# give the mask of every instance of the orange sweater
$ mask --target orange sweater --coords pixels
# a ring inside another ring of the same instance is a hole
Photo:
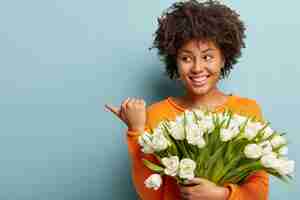
[[[136,190],[139,196],[143,200],[180,200],[179,188],[175,180],[169,177],[163,175],[163,185],[157,190],[149,189],[145,187],[144,182],[148,176],[152,174],[151,170],[144,166],[141,160],[145,158],[154,162],[158,161],[151,155],[142,153],[137,140],[139,133],[127,130],[127,135],[126,135],[129,153],[132,160],[132,179]],[[262,170],[251,175],[242,185],[229,184],[223,185],[230,189],[230,193],[229,200],[268,200],[269,182],[268,174]],[[155,128],[162,119],[166,118],[174,120],[177,115],[184,112],[184,108],[177,104],[170,96],[165,99],[155,103],[147,107],[147,122],[145,130],[149,130],[149,128]],[[229,97],[225,104],[216,108],[216,111],[224,111],[224,108],[230,108],[232,111],[241,115],[250,116],[255,116],[260,120],[262,120],[262,114],[259,106],[255,100],[241,97],[234,95]]]

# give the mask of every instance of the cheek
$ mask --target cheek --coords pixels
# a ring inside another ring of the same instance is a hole
[[[186,76],[189,72],[190,66],[186,64],[181,64],[176,66],[179,66],[177,67],[179,75],[181,76],[179,77]]]
[[[214,75],[218,76],[221,72],[221,64],[219,63],[210,63],[212,64],[208,64],[207,69]]]

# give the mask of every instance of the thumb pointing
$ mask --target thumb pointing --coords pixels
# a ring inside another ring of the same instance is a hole
[[[120,112],[118,108],[105,104],[105,108],[109,111],[110,111],[116,115],[118,117],[120,117]]]

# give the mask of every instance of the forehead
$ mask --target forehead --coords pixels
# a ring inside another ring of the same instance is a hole
[[[181,48],[180,47],[179,52],[185,50],[193,51],[194,52],[201,51],[201,52],[206,50],[209,49],[213,49],[213,50],[217,49],[216,45],[211,41],[201,40],[192,39],[194,40],[191,40],[183,44]]]

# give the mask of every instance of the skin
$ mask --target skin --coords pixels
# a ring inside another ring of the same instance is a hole
[[[189,185],[190,184],[194,186],[180,186],[180,191],[182,200],[224,200],[228,199],[229,192],[229,188],[220,187],[216,185],[212,182],[206,179],[200,178],[195,178],[189,181],[188,181],[187,185]]]
[[[213,108],[226,102],[228,97],[227,95],[226,95],[218,89],[217,84],[220,79],[221,69],[224,65],[224,60],[220,49],[215,46],[213,42],[207,41],[191,40],[185,44],[178,50],[177,59],[176,58],[180,79],[185,87],[185,95],[181,97],[175,97],[174,100],[178,103],[184,107],[189,108],[194,108],[204,106],[209,108]],[[190,77],[201,76],[203,75],[209,75],[209,76],[205,84],[199,87],[192,84]]]
[[[221,68],[224,66],[224,60],[220,50],[212,41],[190,40],[179,49],[176,59],[181,82],[182,82],[185,87],[185,95],[180,97],[174,97],[174,101],[186,108],[195,108],[203,106],[209,108],[213,108],[226,102],[229,97],[218,89],[217,84],[220,79]],[[146,120],[146,104],[143,99],[135,98],[126,98],[121,104],[119,108],[106,104],[105,108],[116,116],[127,125],[128,129],[132,131],[136,131],[140,132],[144,131]],[[229,194],[229,188],[218,186],[208,180],[200,178],[195,178],[189,182],[190,186],[179,186],[182,200],[224,200],[228,198]],[[190,77],[202,76],[207,74],[208,78],[200,86],[194,85]]]
[[[124,100],[119,108],[105,104],[105,108],[109,111],[110,111],[118,118],[127,125],[128,129],[131,131],[135,131],[140,132],[144,131],[146,122],[146,104],[144,100],[143,99],[133,98],[128,98]]]
[[[221,69],[224,65],[224,61],[223,56],[219,48],[211,41],[191,40],[182,46],[178,51],[177,58],[176,58],[180,79],[186,90],[184,96],[175,98],[174,101],[186,108],[206,107],[211,109],[226,102],[228,97],[218,89],[217,84],[220,79]],[[200,178],[195,178],[189,182],[196,186],[180,186],[181,195],[183,200],[223,200],[228,198],[229,192],[228,188],[215,185],[214,183],[208,180]],[[207,75],[208,77],[201,86],[194,85],[190,77],[203,76]]]

